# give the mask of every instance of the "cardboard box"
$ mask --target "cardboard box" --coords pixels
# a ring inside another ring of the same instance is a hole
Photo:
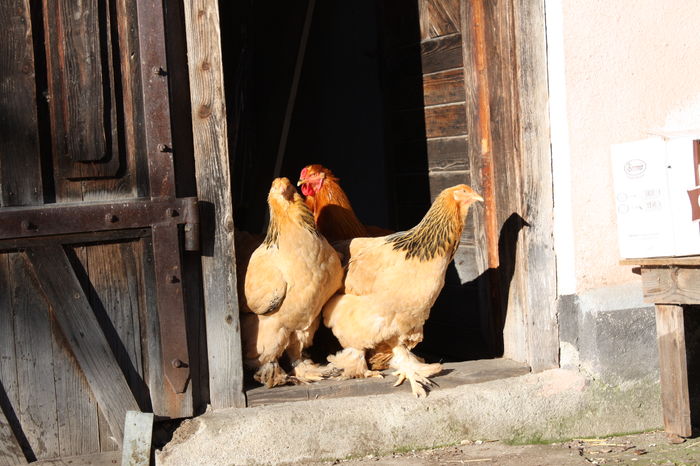
[[[698,169],[700,140],[700,134],[655,136],[643,140],[613,145],[611,149],[617,218],[619,249],[622,258],[636,258],[670,256],[700,255],[700,174]]]

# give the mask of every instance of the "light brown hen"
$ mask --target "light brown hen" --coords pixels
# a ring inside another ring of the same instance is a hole
[[[442,364],[426,364],[409,351],[423,339],[423,326],[436,299],[444,284],[446,270],[457,248],[469,208],[474,202],[484,200],[467,185],[458,185],[442,191],[420,223],[410,230],[376,238],[357,238],[337,245],[348,261],[343,293],[334,295],[323,308],[324,325],[330,327],[344,349],[328,358],[332,366],[343,371],[343,377],[356,378],[379,376],[378,372],[369,370],[366,360],[366,351],[379,368],[386,362],[398,377],[397,385],[408,379],[415,396],[426,396],[432,382],[428,378],[442,371]]]
[[[273,181],[268,197],[270,219],[266,237],[263,242],[252,254],[248,263],[238,269],[244,273],[244,292],[241,298],[241,325],[245,366],[256,370],[255,379],[269,387],[282,384],[290,380],[279,364],[279,358],[285,353],[291,363],[295,380],[304,381],[320,380],[322,370],[303,356],[302,350],[310,345],[320,320],[319,314],[324,303],[338,290],[342,283],[343,271],[337,253],[317,230],[311,213],[294,187],[287,178],[278,178]]]

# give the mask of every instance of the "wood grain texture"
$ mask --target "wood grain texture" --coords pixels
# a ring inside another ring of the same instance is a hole
[[[71,456],[100,452],[100,441],[98,419],[98,407],[87,381],[62,334],[57,322],[52,319],[53,347],[55,383],[55,391],[58,425],[58,436],[60,443],[60,457]]]
[[[700,303],[700,269],[689,267],[678,267],[674,266],[664,267],[658,267],[644,266],[641,270],[642,285],[645,302],[649,303],[672,304],[695,304]]]
[[[421,38],[426,39],[447,35],[459,32],[460,20],[460,0],[419,0],[419,7]]]
[[[461,67],[463,65],[461,49],[462,47],[462,38],[461,34],[454,34],[421,42],[421,69],[424,74],[437,72]]]
[[[620,261],[620,265],[660,266],[668,266],[672,265],[683,266],[700,266],[700,256],[680,256],[678,257],[659,257],[651,258],[629,259],[624,259]]]
[[[1,409],[0,412],[0,466],[11,466],[28,464],[21,448],[14,435],[9,422]]]
[[[421,108],[425,106],[464,102],[464,80],[462,67],[418,76],[411,76],[398,80],[387,90],[390,94],[389,98],[394,109],[408,109]],[[415,91],[422,88],[422,93]]]
[[[410,386],[405,383],[398,387],[392,387],[397,378],[390,375],[388,370],[385,378],[357,379],[341,381],[325,380],[321,382],[305,385],[275,387],[271,389],[264,387],[252,388],[246,391],[249,407],[296,401],[355,396],[365,396],[401,392],[410,393]],[[513,377],[526,374],[530,371],[528,365],[505,359],[493,359],[444,364],[445,372],[434,378],[439,386],[438,390],[468,384],[485,382],[491,380]]]
[[[121,464],[121,451],[111,451],[109,452],[105,452],[93,454],[70,457],[56,458],[39,461],[31,464],[34,466],[83,466],[106,465],[114,465]]]
[[[40,165],[39,140],[36,107],[35,74],[35,65],[32,38],[32,26],[29,0],[0,1],[0,41],[3,45],[0,49],[0,83],[2,83],[2,97],[0,101],[0,206],[37,204],[43,199]]]
[[[529,363],[535,371],[559,367],[559,332],[557,316],[556,261],[553,240],[553,186],[551,166],[551,152],[548,103],[547,57],[544,0],[514,0],[514,10],[518,99],[519,127],[519,138],[518,145],[522,154],[522,170],[523,216],[529,225],[524,231],[522,249],[527,260],[517,262],[516,267],[527,265],[526,282],[527,290]]]
[[[58,173],[56,180],[57,189],[74,198],[82,186],[68,179],[99,178],[114,176],[120,167],[116,137],[116,115],[113,71],[111,57],[111,36],[109,26],[109,10],[97,0],[89,0],[82,2],[43,0],[44,30],[53,156],[55,169]]]
[[[656,305],[657,342],[659,347],[661,392],[665,432],[688,438],[692,433],[689,398],[683,308],[677,305]]]
[[[0,442],[0,464],[14,464],[15,459],[24,458],[21,449],[17,451],[13,446],[17,442],[9,427],[9,422],[3,411],[16,423],[19,404],[17,361],[15,351],[14,310],[12,300],[12,277],[10,267],[10,258],[14,253],[0,254],[0,423],[5,422],[8,427],[0,427],[4,431],[0,434],[3,438]],[[1,456],[3,451],[7,452],[6,457]]]
[[[59,246],[28,249],[26,253],[42,289],[53,308],[54,315],[99,404],[100,409],[106,418],[113,435],[120,444],[123,437],[123,423],[126,411],[139,409],[132,393],[110,348],[109,344],[85,295],[63,249]]]
[[[21,431],[26,438],[35,459],[56,457],[60,455],[57,412],[54,384],[55,377],[51,326],[48,305],[42,298],[39,285],[30,271],[23,254],[17,253],[10,256],[10,269],[13,276],[12,289],[12,300],[15,313],[14,323],[15,329],[15,346],[19,392],[18,403],[15,408]]]
[[[210,233],[204,241],[202,258],[203,288],[209,358],[209,374],[210,400],[214,409],[235,406],[241,407],[245,405],[243,391],[243,373],[235,266],[234,237],[223,81],[218,6],[214,0],[193,0],[186,5],[185,12],[191,93],[192,120],[197,187],[200,204],[209,205],[211,214],[202,219],[202,231]]]

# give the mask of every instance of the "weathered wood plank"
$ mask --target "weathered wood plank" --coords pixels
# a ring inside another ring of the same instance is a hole
[[[54,315],[94,394],[115,438],[120,442],[123,436],[123,421],[127,410],[139,410],[135,399],[129,388],[113,355],[103,332],[73,270],[63,249],[59,246],[54,247],[30,248],[26,252],[42,289],[53,307]]]
[[[389,98],[394,109],[412,109],[433,105],[440,105],[464,101],[464,75],[462,67],[420,76],[410,76],[400,80],[392,85],[388,90],[390,94]]]
[[[18,442],[14,435],[9,422],[1,408],[0,411],[0,466],[10,466],[27,464],[26,459]],[[0,385],[0,389],[2,389],[1,384]]]
[[[557,316],[556,263],[553,240],[553,191],[549,119],[547,71],[547,57],[544,0],[514,0],[516,58],[519,134],[518,145],[522,155],[522,169],[523,217],[529,226],[523,230],[522,260],[517,260],[516,267],[527,267],[525,274],[527,288],[529,363],[535,371],[559,367],[559,332]]]
[[[644,301],[648,303],[675,304],[696,304],[700,302],[700,269],[695,268],[668,266],[670,267],[652,267],[646,266],[641,268],[641,274],[644,297]]]
[[[689,438],[692,432],[691,425],[687,369],[683,308],[677,305],[656,305],[657,342],[659,347],[660,369],[661,392],[665,432]]]
[[[194,0],[186,5],[185,12],[193,118],[194,150],[198,196],[201,204],[210,205],[210,215],[202,217],[202,231],[211,235],[214,244],[203,244],[202,264],[203,287],[209,354],[209,380],[211,404],[215,408],[246,405],[242,387],[243,375],[235,266],[234,237],[224,96],[218,6],[214,0]]]
[[[399,111],[395,113],[395,120],[396,124],[395,128],[397,141],[411,141],[422,140],[430,138],[460,136],[466,134],[466,118],[464,104],[459,102],[458,104],[427,107],[424,109]]]
[[[80,456],[56,458],[44,460],[32,463],[32,466],[83,466],[106,465],[116,465],[120,464],[121,456],[121,451],[113,451]]]
[[[464,71],[467,158],[470,170],[470,186],[485,197],[484,182],[482,175],[484,164],[482,157],[482,136],[480,132],[478,78],[476,59],[476,35],[472,24],[473,8],[473,1],[465,1],[460,3],[461,30]],[[488,270],[488,247],[486,235],[486,212],[484,207],[476,204],[470,212],[467,226],[473,230],[474,240],[476,246],[473,251],[474,268],[482,279],[478,281],[479,291],[479,298],[480,320],[484,341],[488,344],[489,354],[502,355],[502,345],[503,335],[500,320],[501,313],[495,310],[491,295],[491,282],[490,277],[494,274]]]
[[[0,49],[0,155],[0,206],[37,204],[43,200],[38,128],[36,109],[35,67],[32,37],[32,26],[29,0],[0,1],[0,41],[3,45]]]
[[[620,265],[629,265],[633,266],[637,265],[642,266],[669,266],[673,265],[680,266],[700,266],[700,255],[696,256],[663,257],[650,258],[630,259],[620,260]]]
[[[53,347],[55,383],[55,393],[57,409],[58,429],[58,435],[60,446],[60,457],[71,456],[100,452],[98,417],[98,408],[87,382],[79,367],[77,362],[71,353],[56,321],[52,319]]]
[[[19,396],[19,402],[15,409],[23,433],[31,449],[33,457],[27,457],[31,460],[55,457],[60,455],[55,387],[55,373],[53,361],[52,336],[48,305],[41,297],[40,286],[30,272],[23,254],[10,254],[10,270],[13,276],[12,289],[12,300],[15,313],[15,349],[16,353]]]
[[[246,391],[249,406],[258,406],[286,402],[355,396],[363,396],[401,392],[410,393],[410,385],[405,383],[398,387],[393,386],[396,380],[387,370],[385,378],[356,379],[341,381],[327,380],[307,385],[285,386],[269,389],[265,387],[256,387]],[[454,387],[466,384],[480,383],[492,380],[514,377],[529,373],[530,369],[527,365],[506,359],[494,359],[470,361],[455,363],[445,363],[443,373],[433,378],[439,386],[436,390]]]
[[[145,413],[133,411],[128,411],[125,419],[124,436],[124,444],[122,452],[122,466],[147,466],[150,464],[151,444],[154,417],[153,413]]]
[[[459,22],[460,0],[420,0],[419,3],[420,12],[419,13],[420,19],[421,39],[427,39],[447,35],[459,32]]]
[[[15,428],[22,429],[18,425],[17,412],[19,405],[17,362],[15,353],[14,310],[12,302],[12,278],[9,265],[10,254],[0,254],[0,465],[16,464],[25,459],[21,448],[15,438],[10,425],[10,418]],[[6,418],[4,412],[8,413]]]
[[[445,171],[463,171],[468,172],[470,168],[467,150],[467,136],[458,136],[456,137],[438,138],[400,143],[395,146],[396,156],[400,162],[396,168],[396,174],[414,174],[437,173]]]
[[[80,199],[81,183],[68,180],[96,177],[100,178],[114,176],[120,167],[119,157],[114,151],[117,145],[113,133],[116,122],[110,43],[110,32],[107,7],[96,0],[77,2],[62,0],[57,2],[43,0],[43,10],[50,117],[54,164],[57,174],[56,180],[57,198]],[[75,163],[80,161],[100,163]]]
[[[462,51],[462,35],[458,33],[442,37],[421,42],[421,69],[423,74],[432,73],[457,68],[463,66]]]

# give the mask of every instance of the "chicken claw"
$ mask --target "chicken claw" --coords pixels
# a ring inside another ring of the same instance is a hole
[[[411,385],[412,392],[417,398],[426,397],[432,386],[438,386],[435,382],[423,376],[416,372],[411,372],[399,370],[391,373],[399,378],[394,385],[394,387],[401,385],[407,378]]]
[[[305,360],[301,361],[298,361],[293,364],[294,368],[293,369],[294,378],[303,383],[308,383],[322,380],[327,377],[328,370],[327,369],[316,364],[309,360]]]
[[[288,377],[286,373],[275,360],[262,365],[256,372],[254,376],[255,380],[263,384],[268,388],[280,385],[285,385],[288,381]]]

